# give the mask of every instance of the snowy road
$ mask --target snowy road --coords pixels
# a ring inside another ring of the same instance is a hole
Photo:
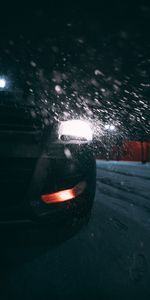
[[[132,220],[136,221],[140,224],[149,228],[150,230],[150,164],[141,165],[141,163],[119,162],[115,162],[97,161],[97,189],[96,200],[100,202]]]
[[[3,249],[3,257],[1,254],[1,259],[3,263],[3,272],[1,275],[1,299],[63,299],[150,299],[150,197],[150,164],[144,165],[133,163],[125,163],[97,161],[97,188],[94,207],[92,213],[92,217],[88,225],[83,228],[79,233],[69,240],[61,244],[54,246],[35,246],[28,244],[22,247],[13,245]]]

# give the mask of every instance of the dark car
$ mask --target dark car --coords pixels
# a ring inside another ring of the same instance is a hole
[[[92,149],[93,129],[89,116],[84,111],[85,102],[78,95],[78,87],[74,87],[76,81],[75,74],[76,66],[80,61],[76,63],[75,46],[72,40],[69,49],[68,41],[71,37],[62,34],[63,30],[58,34],[60,26],[55,26],[53,16],[45,15],[46,11],[40,10],[34,5],[29,9],[25,6],[13,5],[12,10],[1,10],[1,16],[0,79],[0,223],[11,223],[22,222],[36,224],[55,223],[64,224],[65,220],[71,223],[89,218],[94,198],[96,181],[96,164]],[[65,56],[69,57],[68,64],[65,63]]]
[[[8,77],[1,76],[0,81],[0,222],[28,222],[40,224],[47,223],[61,223],[67,220],[74,222],[74,219],[80,220],[88,217],[92,207],[95,192],[96,172],[95,160],[91,149],[92,137],[92,131],[91,124],[85,119],[78,118],[62,117],[62,112],[58,112],[53,113],[52,108],[52,104],[49,102],[45,104],[39,99],[36,101],[31,100],[30,95],[25,94],[23,89],[16,88],[15,81],[12,83]],[[73,113],[77,117],[77,111]],[[15,89],[19,92],[16,93]]]

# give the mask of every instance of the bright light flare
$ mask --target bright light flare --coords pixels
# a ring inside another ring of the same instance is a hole
[[[49,194],[46,194],[41,196],[41,200],[47,204],[56,203],[58,203],[68,201],[73,199],[80,195],[85,190],[86,186],[86,182],[84,181],[82,181],[74,187],[69,189],[64,190]]]
[[[91,126],[88,122],[81,120],[70,120],[66,121],[62,121],[60,124],[59,129],[59,138],[61,138],[61,136],[69,136],[77,138],[75,139],[80,138],[78,139],[83,138],[87,140],[87,141],[91,141],[93,137]]]
[[[2,89],[6,87],[6,80],[4,78],[0,78],[0,88]]]

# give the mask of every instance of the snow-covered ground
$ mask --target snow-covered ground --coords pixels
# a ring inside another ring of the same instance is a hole
[[[105,205],[118,212],[130,218],[144,226],[150,229],[150,163],[143,164],[139,162],[129,162],[107,161],[97,161],[97,185],[96,200],[101,202]]]
[[[39,246],[28,242],[22,247],[13,241],[12,246],[8,247],[2,244],[0,251],[0,262],[2,266],[0,274],[3,281],[0,290],[0,299],[67,299],[91,299],[95,300],[100,299],[119,299],[130,300],[135,299],[150,300],[150,289],[149,285],[150,273],[149,263],[150,259],[150,240],[149,236],[150,220],[150,182],[149,178],[150,174],[150,165],[144,165],[137,163],[113,162],[97,161],[97,187],[95,201],[91,218],[88,225],[84,226],[80,232],[71,239],[57,245],[45,245],[39,241]],[[23,240],[25,237],[25,233],[23,233]],[[1,297],[5,293],[5,298]]]
[[[104,169],[109,170],[113,172],[117,172],[119,175],[120,171],[123,175],[124,173],[127,174],[129,177],[130,175],[143,177],[149,179],[150,179],[150,163],[144,163],[144,164],[140,162],[117,161],[113,161],[97,160],[97,165],[98,169]]]

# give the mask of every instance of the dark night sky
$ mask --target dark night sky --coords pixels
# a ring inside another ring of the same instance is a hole
[[[66,74],[68,79],[64,80],[62,84],[67,96],[72,93],[74,89],[73,84],[76,86],[78,94],[83,103],[85,98],[92,102],[96,100],[100,105],[100,110],[96,112],[101,118],[110,117],[115,120],[121,120],[127,130],[134,135],[138,132],[140,136],[144,134],[149,135],[150,95],[149,79],[150,73],[150,38],[149,34],[150,22],[150,5],[143,1],[98,1],[80,2],[64,1],[34,2],[30,3],[23,1],[10,3],[4,3],[0,10],[1,54],[0,65],[2,70],[4,61],[7,61],[6,67],[9,71],[17,69],[22,73],[33,74],[28,65],[32,61],[36,61],[38,68],[36,77],[40,69],[51,82],[51,97],[55,98],[55,94],[52,92],[53,86],[51,79],[55,71]],[[97,76],[94,71],[99,69],[101,73]],[[15,61],[19,61],[18,67]],[[35,77],[35,74],[29,77]]]

